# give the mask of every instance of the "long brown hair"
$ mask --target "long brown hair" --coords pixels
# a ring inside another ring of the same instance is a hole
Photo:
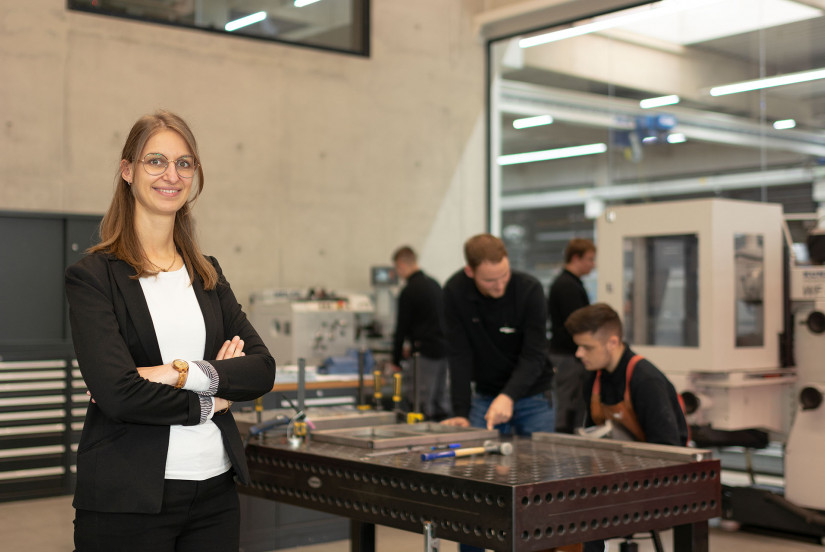
[[[174,244],[182,256],[192,281],[196,272],[201,277],[205,289],[213,290],[218,280],[217,271],[201,252],[195,236],[193,218],[191,214],[193,204],[202,191],[204,184],[203,170],[199,158],[196,141],[190,128],[182,118],[168,111],[161,110],[149,115],[143,116],[134,124],[123,147],[121,158],[136,167],[145,144],[153,136],[163,130],[173,130],[183,138],[198,163],[196,175],[197,185],[195,192],[176,214],[173,233]],[[89,249],[88,253],[106,252],[128,263],[136,272],[135,278],[156,274],[139,241],[134,223],[135,199],[129,184],[123,177],[119,167],[115,180],[115,191],[110,206],[99,227],[101,241]]]

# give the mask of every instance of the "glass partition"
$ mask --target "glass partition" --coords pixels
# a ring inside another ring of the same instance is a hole
[[[320,48],[365,56],[369,56],[369,0],[109,0],[68,0],[69,9],[99,14],[211,31],[246,37]]]
[[[568,235],[593,236],[593,221],[608,205],[706,197],[722,197],[784,203],[788,212],[815,212],[818,182],[825,180],[825,172],[819,160],[825,156],[825,43],[815,38],[825,35],[825,11],[811,2],[784,0],[663,0],[494,41],[489,44],[489,145],[490,229],[520,251],[514,268],[530,271],[545,283],[561,268],[561,254]]]

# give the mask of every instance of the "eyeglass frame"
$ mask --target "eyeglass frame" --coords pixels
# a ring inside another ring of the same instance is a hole
[[[162,176],[168,169],[170,162],[174,166],[176,174],[181,178],[188,179],[194,178],[196,172],[200,164],[194,155],[184,155],[179,157],[172,162],[162,153],[154,153],[150,152],[145,155],[144,158],[138,161],[142,164],[145,172],[151,176]],[[153,156],[162,158],[166,161],[166,165],[161,172],[154,174],[150,172],[147,167],[147,163],[146,159],[150,156]],[[189,176],[184,176],[179,172],[177,162],[185,158],[192,158],[193,166],[192,168],[193,174]]]

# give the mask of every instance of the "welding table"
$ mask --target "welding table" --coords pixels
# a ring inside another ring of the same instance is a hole
[[[619,537],[674,527],[674,552],[708,552],[708,520],[721,515],[720,463],[708,451],[637,443],[627,443],[548,433],[535,433],[532,439],[514,438],[512,456],[485,455],[422,462],[419,452],[369,457],[370,449],[313,441],[292,448],[282,437],[260,437],[246,446],[253,483],[238,488],[244,493],[343,516],[351,519],[351,551],[372,552],[375,547],[374,523],[425,534],[425,539],[445,539],[502,551],[538,551],[578,542]]]

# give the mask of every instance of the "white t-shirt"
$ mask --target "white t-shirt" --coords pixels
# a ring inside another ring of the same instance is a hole
[[[189,374],[184,389],[195,391],[204,391],[208,389],[210,379],[190,359],[201,359],[204,355],[206,336],[203,315],[193,289],[189,281],[189,275],[185,266],[174,272],[159,272],[156,276],[143,277],[139,280],[150,311],[163,363],[170,363],[176,359],[189,360]],[[211,419],[211,415],[205,423],[193,426],[172,425],[170,429],[170,437],[165,474],[165,479],[203,480],[222,474],[230,469],[231,463],[223,445],[220,431]]]

